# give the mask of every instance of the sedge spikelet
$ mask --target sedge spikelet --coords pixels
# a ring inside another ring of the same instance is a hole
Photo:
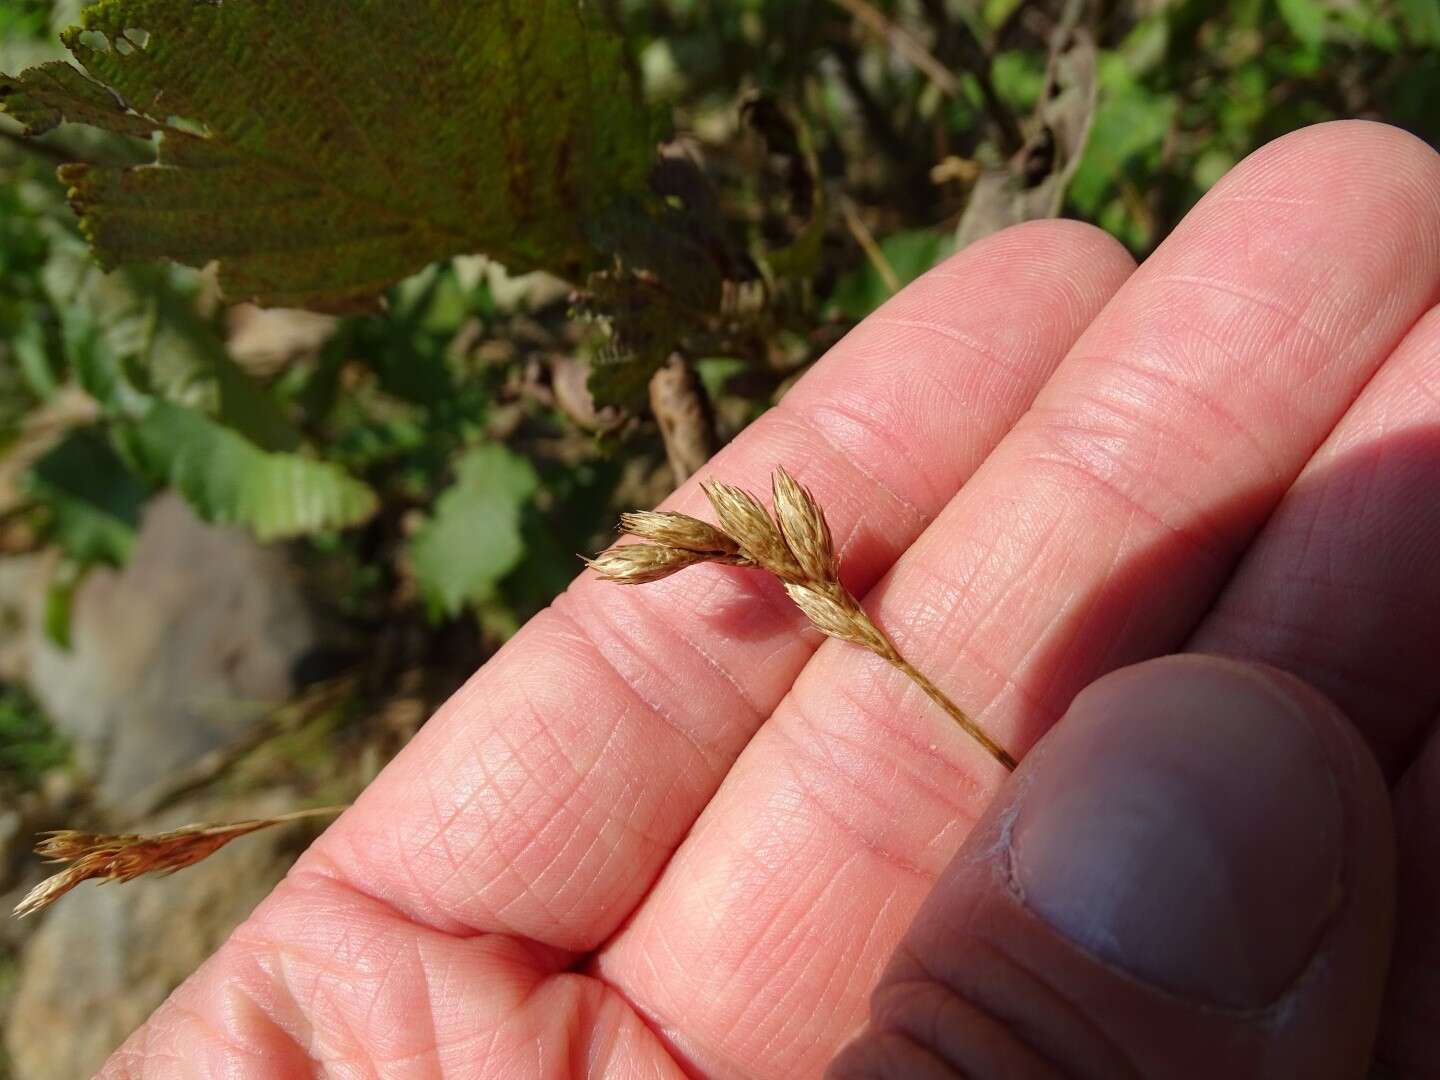
[[[12,913],[19,919],[44,909],[86,880],[126,882],[147,874],[167,875],[201,862],[233,840],[250,833],[300,819],[337,814],[344,807],[325,807],[264,819],[228,824],[196,824],[157,834],[97,834],[68,830],[47,833],[34,850],[53,863],[69,863],[66,869],[41,882],[24,897]]]
[[[832,533],[819,502],[783,468],[776,468],[773,477],[773,517],[753,495],[727,484],[712,481],[703,488],[719,520],[719,527],[674,512],[644,512],[622,515],[621,531],[648,542],[615,548],[586,563],[604,578],[624,585],[655,582],[698,563],[713,562],[762,569],[777,577],[810,623],[824,635],[865,647],[905,674],[996,760],[1012,771],[1017,762],[934,684],[908,662],[840,580]]]

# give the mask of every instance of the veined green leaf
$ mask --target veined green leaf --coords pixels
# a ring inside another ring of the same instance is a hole
[[[0,80],[0,105],[37,134],[66,119],[133,136],[160,135],[159,160],[152,166],[124,169],[75,164],[61,171],[103,264],[162,257],[197,266],[219,259],[226,296],[272,305],[351,309],[431,262],[460,253],[488,253],[516,271],[540,267],[575,276],[600,264],[588,231],[622,199],[642,192],[655,159],[656,128],[620,39],[585,0],[253,0],[242,3],[197,3],[193,0],[99,0],[63,38],[84,71],[58,61]]]
[[[284,539],[359,524],[373,516],[379,504],[373,490],[335,465],[291,453],[270,453],[201,413],[166,402],[156,402],[139,420],[116,427],[130,456],[151,477],[176,489],[205,520],[243,526],[265,541]]]
[[[108,274],[95,265],[79,243],[58,247],[45,271],[45,290],[60,316],[66,354],[75,379],[112,416],[133,418],[143,414],[154,397],[204,411],[266,450],[289,451],[299,446],[299,436],[270,392],[229,357],[214,325],[196,312],[194,274],[174,267],[130,267]]]
[[[432,519],[415,538],[412,550],[414,569],[421,588],[433,611],[452,616],[459,614],[465,607],[491,598],[497,585],[519,562],[524,552],[521,528],[521,510],[539,485],[537,475],[529,462],[500,445],[488,445],[469,450],[456,465],[456,483],[437,499]]]

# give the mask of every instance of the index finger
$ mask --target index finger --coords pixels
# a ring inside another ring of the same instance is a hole
[[[776,586],[765,578],[701,568],[642,590],[625,589],[586,575],[475,675],[306,857],[302,868],[336,877],[422,923],[450,932],[502,932],[573,950],[591,949],[612,934],[645,893],[753,733],[785,694],[818,642]],[[1134,267],[1129,255],[1100,231],[1076,223],[1046,222],[1015,229],[970,248],[910,287],[841,343],[773,409],[666,505],[704,515],[698,480],[709,476],[763,489],[775,464],[784,464],[817,493],[828,511],[851,587],[863,594],[927,526],[1031,402],[1061,358]]]

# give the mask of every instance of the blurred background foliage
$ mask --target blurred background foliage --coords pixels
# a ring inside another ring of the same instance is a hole
[[[362,746],[383,760],[484,657],[565,587],[578,569],[576,554],[604,548],[619,510],[652,505],[768,407],[851,326],[961,245],[1018,219],[1060,213],[1097,223],[1143,259],[1222,175],[1258,145],[1303,125],[1344,116],[1386,120],[1440,144],[1440,0],[605,0],[599,5],[621,29],[647,97],[669,128],[652,187],[667,215],[651,216],[651,263],[571,282],[539,272],[516,277],[478,253],[433,266],[389,289],[381,313],[333,316],[226,306],[213,274],[160,263],[101,272],[54,176],[58,163],[134,164],[151,159],[147,144],[70,124],[33,140],[0,114],[0,556],[45,554],[44,632],[59,650],[69,647],[73,597],[94,569],[127,564],[153,499],[173,491],[203,520],[235,527],[284,552],[343,641],[298,676],[294,708],[261,731],[281,749],[249,772],[291,779],[318,747]],[[23,687],[0,684],[0,802],[33,792],[71,756]],[[67,57],[57,32],[80,18],[82,0],[0,0],[0,72]],[[662,249],[674,264],[701,261],[717,276],[713,310],[685,315]],[[305,698],[306,688],[341,678],[364,704]],[[378,721],[387,734],[378,743],[355,736]]]
[[[593,327],[613,299],[538,274],[515,280],[479,256],[432,268],[392,289],[384,314],[286,323],[249,310],[225,311],[205,275],[162,265],[102,274],[91,261],[53,173],[58,160],[135,161],[144,153],[133,142],[71,126],[29,144],[0,117],[0,427],[4,548],[56,547],[52,633],[65,640],[65,598],[89,566],[125,562],[148,498],[169,487],[207,520],[244,526],[264,541],[297,541],[335,610],[356,623],[410,620],[419,649],[432,634],[464,632],[482,649],[501,641],[571,578],[577,553],[603,545],[616,509],[656,501],[684,471],[635,385],[613,391],[584,377],[599,360]],[[1009,183],[1032,186],[1063,168],[1042,99],[1059,29],[1095,55],[1068,110],[1074,127],[1058,208],[1106,228],[1142,258],[1231,166],[1264,141],[1305,124],[1345,115],[1384,118],[1435,142],[1440,126],[1440,4],[1435,0],[1133,0],[1074,3],[982,0],[611,0],[653,100],[671,119],[669,156],[697,166],[714,198],[715,227],[751,265],[735,277],[766,290],[765,317],[736,321],[683,358],[695,378],[684,391],[707,430],[693,434],[707,453],[752,420],[858,318],[955,249],[985,174],[1010,171]],[[0,5],[0,71],[63,56],[55,31],[77,17],[79,3],[9,0]],[[975,235],[1007,222],[1005,208],[975,226]]]
[[[0,116],[0,549],[55,549],[46,624],[53,641],[66,643],[69,600],[90,567],[125,563],[150,498],[173,489],[205,520],[244,527],[264,542],[291,543],[327,606],[378,648],[403,642],[404,664],[424,663],[436,648],[472,664],[560,591],[576,570],[575,554],[603,547],[617,509],[652,503],[761,412],[850,326],[965,241],[1020,218],[1058,211],[1100,224],[1143,258],[1210,186],[1250,150],[1293,128],[1334,117],[1374,116],[1440,140],[1440,0],[610,0],[650,98],[672,125],[664,161],[677,163],[691,232],[728,249],[723,314],[699,334],[672,328],[626,289],[535,274],[514,278],[479,254],[432,267],[390,290],[383,314],[333,318],[225,308],[210,276],[170,265],[141,265],[103,274],[91,258],[53,171],[62,160],[125,164],[146,159],[144,144],[69,124],[37,141]],[[65,56],[56,32],[79,15],[77,0],[6,0],[0,7],[0,71]],[[606,350],[607,329],[626,305],[653,358]],[[677,349],[671,399],[649,377]],[[703,184],[705,216],[687,192]]]

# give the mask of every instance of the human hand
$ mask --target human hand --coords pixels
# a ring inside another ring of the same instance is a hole
[[[781,463],[817,494],[842,550],[842,576],[905,653],[1017,757],[1034,749],[1011,779],[899,673],[851,645],[821,641],[765,575],[707,566],[637,589],[583,577],[454,697],[233,937],[109,1062],[104,1077],[815,1076],[864,1027],[833,1067],[837,1076],[1361,1075],[1379,1022],[1379,1056],[1398,1067],[1440,1069],[1440,739],[1424,740],[1440,711],[1435,616],[1440,609],[1440,156],[1395,129],[1352,122],[1309,129],[1272,144],[1234,170],[1139,271],[1112,239],[1075,222],[1031,223],[967,249],[872,316],[705,473],[756,490]],[[1386,977],[1397,893],[1390,804],[1398,809],[1400,950]],[[668,505],[703,516],[705,501],[692,481]],[[1151,657],[1205,651],[1244,660],[1173,657],[1101,677]],[[1286,669],[1328,694],[1348,719],[1313,691],[1254,662]]]

